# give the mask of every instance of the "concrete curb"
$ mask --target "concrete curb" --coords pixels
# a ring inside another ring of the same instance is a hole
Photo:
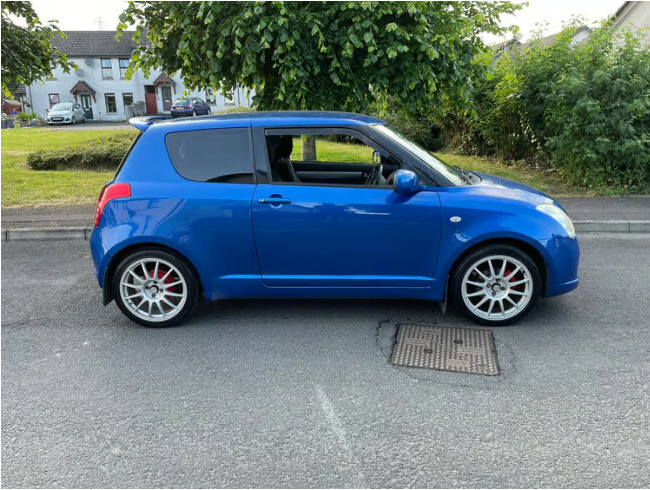
[[[2,241],[50,240],[89,240],[93,227],[59,227],[57,228],[34,228],[2,229],[0,233]],[[590,220],[586,221],[575,221],[574,225],[577,233],[650,233],[650,220]]]

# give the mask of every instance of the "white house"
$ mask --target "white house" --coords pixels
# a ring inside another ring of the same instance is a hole
[[[650,46],[650,2],[646,1],[627,1],[622,4],[613,16],[614,28],[619,29],[627,28],[634,29],[645,29],[644,33],[646,46]]]
[[[180,73],[170,75],[153,71],[148,78],[140,71],[135,72],[130,80],[126,80],[125,76],[135,44],[131,39],[131,33],[126,32],[118,43],[115,38],[116,31],[65,31],[67,38],[62,39],[55,36],[53,44],[78,66],[77,70],[66,74],[60,67],[55,70],[52,78],[31,84],[26,90],[32,109],[39,115],[44,115],[48,109],[58,102],[79,102],[83,107],[88,120],[122,121],[133,115],[169,113],[173,99],[184,94],[205,100],[210,105],[213,112],[231,107],[250,105],[252,94],[248,89],[238,89],[223,97],[218,88],[199,91],[187,91]]]

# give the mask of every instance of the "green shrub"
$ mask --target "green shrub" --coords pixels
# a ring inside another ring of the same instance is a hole
[[[16,115],[16,120],[25,122],[30,121],[36,119],[36,114],[33,112],[21,112]]]
[[[125,132],[106,137],[93,139],[81,144],[61,149],[46,151],[41,151],[28,155],[27,160],[28,166],[34,170],[59,170],[80,169],[102,171],[107,171],[115,170],[130,147],[134,139],[133,132]]]
[[[502,54],[492,65],[488,76],[475,82],[474,95],[476,114],[472,117],[444,117],[445,135],[453,134],[460,150],[493,155],[506,160],[526,160],[529,164],[550,166],[572,185],[608,192],[650,192],[650,49],[641,43],[641,33],[613,31],[611,25],[604,25],[594,31],[586,42],[574,45],[571,38],[576,26],[565,29],[550,46],[534,40],[523,48]]]

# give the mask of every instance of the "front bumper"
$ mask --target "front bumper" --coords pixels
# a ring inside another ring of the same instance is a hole
[[[579,284],[579,276],[578,272],[580,252],[577,238],[561,237],[555,237],[540,242],[543,246],[547,255],[548,277],[548,283],[545,296],[550,297],[567,293],[577,288]]]

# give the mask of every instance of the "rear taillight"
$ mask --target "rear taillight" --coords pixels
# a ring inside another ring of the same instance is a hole
[[[129,197],[131,196],[131,191],[129,183],[113,183],[105,186],[101,191],[98,200],[97,209],[94,224],[95,228],[98,226],[104,209],[107,203],[113,199]]]

